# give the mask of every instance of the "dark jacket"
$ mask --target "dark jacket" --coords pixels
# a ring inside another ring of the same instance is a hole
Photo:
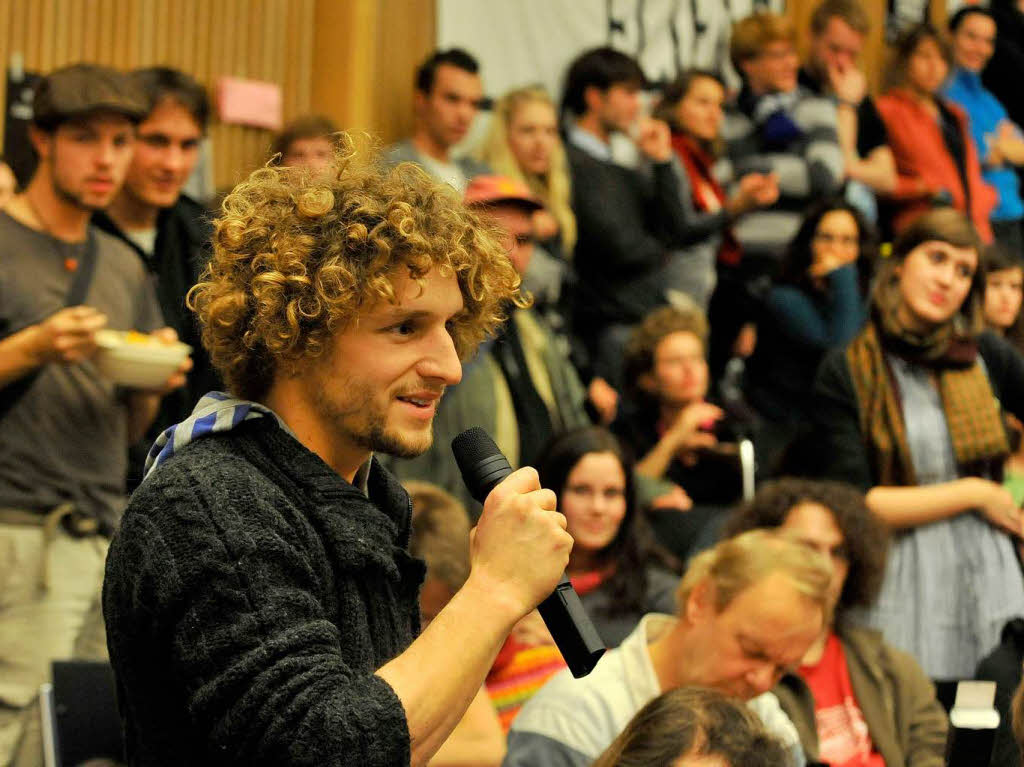
[[[419,631],[418,594],[425,566],[407,553],[412,505],[402,487],[375,462],[368,476],[368,498],[268,418],[245,422],[230,433],[211,435],[188,445],[161,465],[135,493],[108,555],[103,598],[111,661],[115,671],[129,759],[133,765],[349,765],[386,767],[410,763],[410,741],[403,705],[391,687],[373,672],[403,651]]]
[[[871,464],[864,435],[860,432],[859,407],[844,349],[835,349],[825,357],[818,371],[815,383],[812,410],[822,463],[813,469],[822,476],[855,485],[866,491],[878,484],[875,469]],[[1024,357],[1005,340],[989,331],[979,337],[979,352],[995,396],[1000,400],[1003,410],[1011,412],[1019,418],[1024,417]]]
[[[942,767],[948,726],[947,715],[936,698],[934,687],[912,656],[885,643],[878,632],[865,628],[836,626],[844,650],[852,687],[875,748],[880,753],[888,767]],[[814,699],[806,683],[797,674],[786,674],[774,691],[783,709],[797,728],[807,759],[818,760],[819,750]]]
[[[1002,630],[1000,644],[988,655],[980,661],[974,676],[978,679],[996,682],[995,708],[999,712],[1000,720],[993,747],[991,763],[992,767],[1019,767],[1021,763],[1021,753],[1013,734],[1011,704],[1012,698],[1022,678],[1022,663],[1024,659],[1024,618],[1015,618],[1007,623]]]
[[[699,239],[692,236],[687,216],[680,199],[679,178],[669,162],[653,165],[649,175],[595,157],[567,142],[566,151],[572,178],[572,206],[577,218],[578,234],[574,258],[577,282],[573,303],[575,316],[582,332],[590,333],[609,324],[634,324],[653,309],[666,302],[663,271],[670,249],[684,246]]]
[[[157,235],[154,254],[150,257],[122,232],[114,221],[104,212],[95,213],[92,220],[98,227],[119,238],[135,251],[153,276],[161,310],[167,324],[175,330],[182,341],[192,347],[193,370],[189,373],[185,386],[165,396],[157,415],[146,436],[130,458],[129,479],[132,487],[141,477],[142,462],[150,445],[164,429],[187,418],[198,401],[206,393],[223,387],[202,344],[197,319],[185,304],[188,291],[196,284],[209,258],[212,229],[210,211],[184,195],[172,207],[162,210],[157,217]]]

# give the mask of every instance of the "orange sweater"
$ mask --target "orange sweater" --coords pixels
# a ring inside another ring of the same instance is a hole
[[[970,190],[971,211],[966,211],[966,194],[954,159],[947,149],[937,120],[905,89],[895,88],[877,99],[876,104],[886,126],[897,169],[897,185],[891,197],[896,206],[894,226],[897,233],[931,206],[931,195],[940,188],[949,190],[956,208],[969,214],[981,237],[989,243],[992,239],[989,217],[997,201],[996,191],[982,179],[979,160],[968,129],[967,116],[961,108],[943,99],[943,105],[957,117],[965,146],[966,173]]]

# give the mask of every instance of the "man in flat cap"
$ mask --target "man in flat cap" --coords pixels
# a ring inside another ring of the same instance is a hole
[[[177,338],[163,323],[153,287],[142,263],[126,245],[89,225],[90,214],[107,206],[120,188],[132,158],[135,128],[146,108],[124,75],[102,67],[75,65],[54,72],[42,80],[36,92],[30,139],[40,161],[31,182],[0,213],[0,582],[3,586],[0,625],[0,764],[42,764],[35,697],[53,659],[105,655],[99,600],[108,537],[124,503],[126,446],[143,434],[164,393],[183,385],[188,362],[157,390],[124,389],[102,376],[93,362],[98,331],[104,328],[152,333],[165,342]]]

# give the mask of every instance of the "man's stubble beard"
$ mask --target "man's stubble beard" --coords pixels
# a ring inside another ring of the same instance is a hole
[[[324,395],[325,386],[317,386],[314,395],[314,405],[320,417],[342,436],[352,443],[370,451],[382,453],[398,458],[414,458],[426,452],[433,443],[433,420],[425,431],[423,441],[414,443],[404,439],[398,434],[388,431],[386,415],[373,410],[373,392],[367,388],[361,387],[348,393],[357,395],[350,398],[350,405],[341,407]],[[350,424],[354,418],[356,423]]]

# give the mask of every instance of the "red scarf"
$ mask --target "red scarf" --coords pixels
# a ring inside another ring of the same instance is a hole
[[[725,192],[712,173],[714,158],[693,139],[681,133],[675,133],[672,137],[672,145],[683,165],[689,177],[693,203],[697,211],[706,212],[718,210],[725,207],[727,200]],[[730,227],[723,229],[723,237],[718,256],[718,261],[727,266],[737,266],[741,259],[742,251]]]

